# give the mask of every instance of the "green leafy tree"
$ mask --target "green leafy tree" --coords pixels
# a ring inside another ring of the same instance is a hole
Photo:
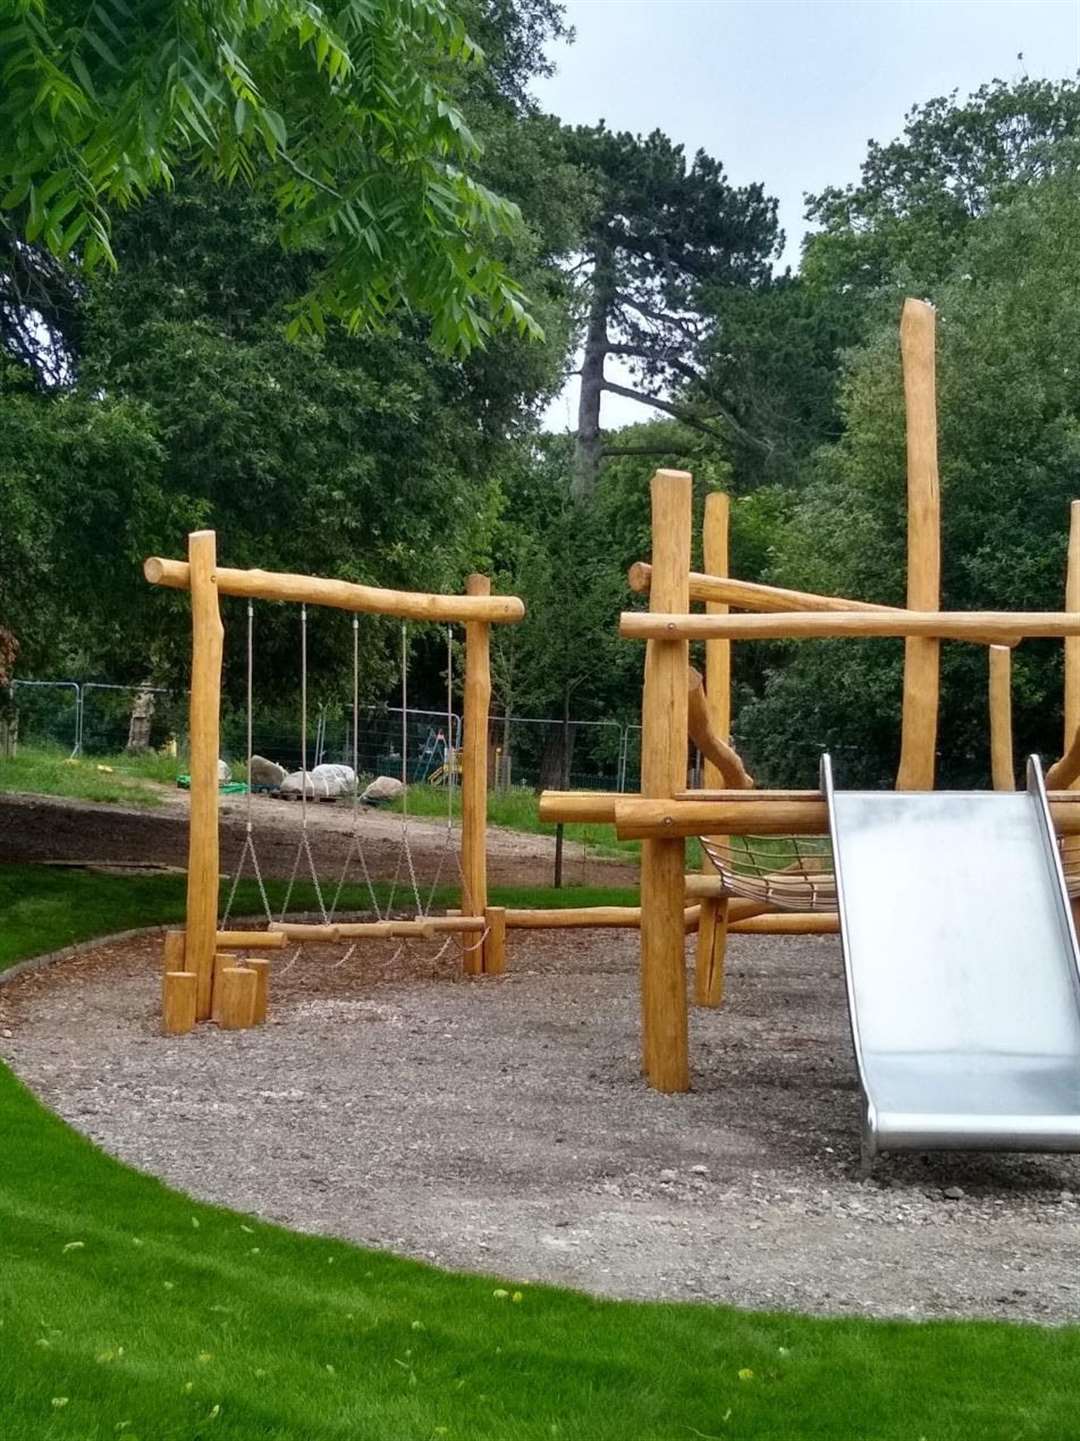
[[[742,425],[714,394],[707,405],[673,402],[660,393],[666,385],[698,380],[698,350],[710,331],[698,295],[703,286],[744,286],[762,282],[780,242],[774,201],[757,185],[731,187],[720,163],[699,150],[688,166],[683,149],[657,130],[646,138],[610,131],[602,124],[567,131],[567,155],[590,179],[596,191],[595,211],[577,267],[586,273],[585,300],[586,315],[573,490],[578,499],[592,493],[605,447],[600,427],[601,398],[605,392],[633,397],[722,440]],[[628,359],[640,383],[625,387],[605,377],[605,360],[612,354]]]
[[[474,175],[479,147],[454,97],[459,71],[481,57],[461,22],[442,0],[342,0],[330,10],[298,0],[220,0],[163,7],[150,0],[4,0],[0,47],[0,203],[6,215],[0,235],[7,260],[6,307],[23,310],[55,264],[77,260],[86,271],[115,262],[112,227],[115,214],[172,185],[179,170],[195,165],[218,180],[241,183],[270,200],[276,237],[287,249],[319,252],[323,260],[294,304],[292,330],[321,333],[327,317],[341,318],[352,331],[375,324],[402,308],[429,317],[435,341],[450,351],[469,352],[498,328],[537,332],[518,285],[497,253],[499,238],[515,233],[518,209],[483,185]]]
[[[1072,142],[1058,147],[1043,178],[972,224],[947,279],[931,292],[939,312],[939,422],[943,525],[943,605],[955,609],[1058,609],[1062,606],[1069,502],[1076,496],[1080,462],[1080,177]],[[841,394],[845,436],[822,452],[776,548],[772,573],[776,582],[903,605],[906,531],[903,399],[897,339],[897,310],[852,357]],[[759,770],[773,781],[807,780],[820,745],[840,750],[839,774],[846,781],[887,784],[894,774],[898,751],[901,657],[899,641],[803,643],[771,649],[767,684],[739,721],[752,740]],[[940,771],[945,784],[982,784],[988,775],[986,653],[980,646],[944,647]],[[1061,750],[1061,647],[1053,642],[1028,642],[1015,653],[1015,729],[1018,756],[1034,749],[1051,758]]]
[[[1080,137],[1080,87],[1075,80],[1047,81],[1025,77],[1013,84],[995,79],[961,101],[955,92],[912,107],[902,136],[886,144],[871,140],[858,183],[828,188],[808,199],[807,218],[821,229],[806,240],[803,276],[815,290],[844,291],[855,310],[881,287],[904,281],[930,285],[943,279],[966,240],[969,227],[1014,194],[1048,176],[1057,162],[1059,140]]]

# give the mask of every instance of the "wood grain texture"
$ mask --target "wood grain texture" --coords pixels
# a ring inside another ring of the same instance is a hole
[[[194,972],[167,970],[163,973],[162,990],[162,1029],[165,1034],[172,1035],[184,1034],[192,1030],[196,1023],[197,987],[197,977]]]
[[[689,1088],[688,1029],[684,951],[684,846],[681,839],[647,839],[641,854],[641,969],[643,1064],[650,1085],[664,1092],[681,1092]],[[641,782],[643,795],[666,798],[685,785],[686,767],[688,647],[682,639],[662,637],[647,646],[642,704]],[[651,481],[653,564],[650,607],[657,610],[686,609],[689,604],[688,580],[691,548],[692,480],[687,472],[657,471]]]
[[[192,664],[189,725],[190,771],[189,835],[186,916],[185,970],[193,971],[197,978],[196,1018],[205,1020],[211,1012],[219,885],[218,778],[221,678],[224,635],[216,582],[216,536],[211,530],[189,535],[189,561],[192,622]]]
[[[236,965],[224,967],[218,972],[217,991],[214,1020],[223,1029],[243,1029],[254,1025],[257,993],[257,977],[252,969]]]
[[[218,593],[248,598],[320,605],[356,613],[377,614],[409,620],[464,624],[474,620],[492,623],[516,623],[524,617],[524,603],[515,596],[493,596],[487,591],[460,596],[396,591],[332,579],[285,573],[223,568],[216,570]],[[143,564],[144,576],[150,584],[182,590],[191,588],[190,563],[150,556]]]
[[[486,847],[488,767],[488,731],[491,694],[490,631],[486,622],[471,622],[466,627],[466,650],[462,752],[462,823],[461,828],[462,910],[469,915],[483,915],[487,907]],[[466,974],[481,974],[483,969],[483,946],[464,950],[463,962]],[[466,593],[473,598],[490,594],[490,578],[473,573],[466,580]]]
[[[506,970],[506,952],[507,912],[505,907],[488,906],[485,913],[486,933],[483,946],[483,974],[488,975],[503,975]]]
[[[935,611],[940,605],[940,500],[937,447],[935,311],[924,301],[907,299],[903,308],[900,336],[905,398],[907,466],[907,607],[913,611]],[[937,636],[908,636],[905,646],[900,758],[896,786],[903,790],[928,790],[934,787],[940,680],[940,645]]]
[[[753,783],[736,752],[729,744],[731,728],[731,641],[714,638],[705,642],[705,690],[700,695],[692,684],[697,673],[691,670],[691,685],[688,700],[688,729],[704,758],[704,785],[749,788]],[[728,898],[712,898],[703,902],[695,950],[694,1000],[697,1005],[709,1008],[718,1007],[723,1002],[729,911]],[[705,570],[710,576],[723,579],[730,574],[730,503],[727,494],[715,491],[705,498],[702,545]],[[726,614],[729,608],[727,600],[714,595],[706,597],[706,614]],[[703,853],[701,864],[704,873],[713,868]],[[717,836],[718,844],[726,844],[726,836]],[[699,699],[703,701],[704,714],[699,714]],[[690,596],[696,598],[691,577]]]
[[[1015,790],[1015,778],[1012,723],[1011,668],[1011,650],[1003,647],[990,647],[988,651],[989,663],[989,727],[992,783],[995,790],[1010,791]]]
[[[620,633],[624,638],[652,640],[661,638],[703,640],[718,636],[738,640],[860,637],[865,638],[924,637],[1009,645],[1025,637],[1058,638],[1080,634],[1080,614],[1061,612],[925,612],[899,611],[866,613],[789,612],[781,614],[752,613],[724,615],[624,612],[620,618]]]

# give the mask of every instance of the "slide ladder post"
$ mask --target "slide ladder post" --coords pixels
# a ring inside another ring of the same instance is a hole
[[[641,857],[641,974],[644,1071],[650,1085],[665,1093],[689,1090],[688,1035],[684,936],[685,848],[682,838],[644,840]],[[686,641],[658,639],[647,642],[642,709],[641,789],[644,796],[668,799],[686,784],[688,648]],[[653,564],[650,609],[661,612],[684,612],[688,609],[692,514],[692,477],[687,472],[659,470],[651,480]]]

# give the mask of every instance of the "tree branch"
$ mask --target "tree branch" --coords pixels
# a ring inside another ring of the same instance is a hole
[[[706,424],[706,418],[698,417],[678,406],[646,392],[642,392],[605,380],[601,389],[642,403],[662,411],[690,427],[714,439],[722,441],[728,438],[723,433]],[[729,414],[720,409],[714,413],[746,443],[768,454],[774,449],[768,442],[752,435]]]

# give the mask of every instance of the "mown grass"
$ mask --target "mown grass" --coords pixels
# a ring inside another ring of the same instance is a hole
[[[556,829],[554,824],[541,822],[538,815],[538,798],[535,792],[523,786],[489,792],[487,814],[489,824],[524,833],[554,836]],[[636,860],[640,853],[640,842],[618,839],[614,826],[609,824],[575,822],[564,825],[564,834],[567,841],[584,845],[595,854]],[[445,788],[415,783],[409,787],[406,801],[397,800],[392,807],[400,813],[407,806],[410,815],[444,819],[447,813],[448,797]],[[460,817],[460,789],[455,789],[452,796],[453,814]],[[691,855],[690,862],[696,865],[696,859]]]
[[[162,805],[159,784],[175,785],[178,766],[177,759],[154,752],[78,758],[70,758],[62,751],[52,748],[20,747],[17,756],[0,760],[0,792],[21,792],[151,808]]]
[[[568,1292],[455,1275],[333,1241],[303,1236],[196,1203],[109,1159],[40,1106],[0,1067],[0,1339],[5,1367],[0,1389],[0,1435],[7,1441],[579,1441],[804,1441],[1061,1441],[1077,1434],[1075,1398],[1080,1366],[1080,1330],[984,1323],[902,1323],[820,1320],[702,1306],[605,1302]],[[21,866],[0,899],[0,935],[12,894],[57,904],[54,871]],[[72,926],[97,888],[103,922],[118,897],[109,877],[66,873]],[[144,918],[159,904],[171,905],[170,877],[116,878],[141,898]]]
[[[106,933],[180,921],[184,916],[186,879],[183,874],[109,874],[75,868],[29,865],[0,866],[0,972],[20,958],[45,953]],[[567,887],[562,889],[496,887],[490,893],[491,904],[550,908],[581,905],[636,905],[636,889]],[[232,914],[256,916],[261,912],[261,901],[255,881],[240,881]],[[312,884],[296,883],[289,906],[292,912],[316,911],[317,901]],[[366,887],[346,886],[339,903],[342,910],[365,910],[371,903]],[[453,886],[437,889],[433,902],[436,911],[460,904],[460,891]],[[283,881],[267,881],[268,899],[276,912],[284,902],[286,886]],[[375,892],[381,906],[388,903],[390,887],[384,883],[376,883]],[[411,898],[399,885],[396,893],[404,910]],[[222,882],[223,895],[231,882]]]

